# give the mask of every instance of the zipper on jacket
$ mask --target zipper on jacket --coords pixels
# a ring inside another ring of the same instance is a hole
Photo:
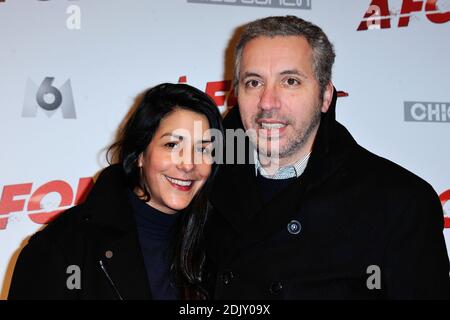
[[[112,280],[106,269],[101,259],[99,262],[99,263],[102,270],[108,279],[110,283],[115,291],[117,295],[120,300],[124,300],[123,299],[118,290],[116,286]]]

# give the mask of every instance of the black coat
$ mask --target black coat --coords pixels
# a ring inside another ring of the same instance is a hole
[[[358,145],[347,130],[335,120],[336,93],[329,112],[323,115],[317,136],[305,173],[291,183],[269,203],[264,204],[256,181],[254,165],[226,165],[221,168],[215,181],[211,201],[214,209],[206,228],[207,249],[210,273],[209,284],[215,299],[371,299],[450,298],[449,262],[443,234],[443,210],[437,194],[428,183],[394,163],[373,154]],[[237,107],[229,113],[225,122],[225,128],[242,128]],[[294,219],[301,227],[299,234],[288,233],[288,225]],[[373,276],[381,275],[381,289]],[[368,290],[367,282],[376,288]]]
[[[120,166],[114,165],[105,169],[99,177],[85,203],[69,209],[52,222],[42,231],[35,234],[21,252],[15,268],[9,293],[9,299],[151,299],[151,294],[131,204],[127,196],[127,188],[123,171]],[[72,288],[77,284],[73,277],[78,272],[68,266],[78,266],[81,277],[81,288],[69,289],[67,283]]]

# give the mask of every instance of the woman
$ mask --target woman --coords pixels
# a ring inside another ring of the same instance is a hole
[[[111,146],[107,155],[118,163],[110,166],[101,173],[85,203],[69,209],[44,229],[33,236],[20,255],[15,268],[8,299],[203,299],[207,296],[201,285],[204,260],[202,233],[208,210],[207,197],[217,167],[213,160],[213,136],[210,129],[223,131],[220,114],[213,101],[203,92],[185,84],[162,84],[147,91],[126,122],[118,142]]]

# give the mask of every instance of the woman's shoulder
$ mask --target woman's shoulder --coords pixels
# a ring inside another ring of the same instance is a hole
[[[79,205],[63,212],[45,227],[33,235],[25,246],[21,250],[16,262],[10,288],[8,299],[66,299],[71,294],[76,294],[67,290],[67,288],[62,284],[66,284],[68,267],[74,265],[80,265],[84,256],[84,250],[83,239],[86,233],[83,224],[86,216],[86,212],[83,205]]]
[[[86,224],[89,220],[90,214],[86,209],[84,204],[80,204],[62,212],[44,228],[33,235],[28,242],[28,247],[41,246],[44,244],[51,247],[56,247],[62,249],[66,247],[74,247],[78,246],[80,241],[85,237],[86,231]]]

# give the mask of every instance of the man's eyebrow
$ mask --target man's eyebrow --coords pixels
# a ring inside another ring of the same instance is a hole
[[[308,78],[304,73],[296,69],[290,69],[280,72],[280,75],[297,75],[304,78]],[[250,77],[261,77],[261,75],[255,72],[244,72],[242,75],[242,79],[244,79]]]
[[[242,78],[253,77],[261,77],[261,75],[255,72],[245,72],[242,74]]]
[[[307,78],[307,76],[302,72],[296,69],[289,69],[291,70],[286,70],[281,72],[280,75],[296,75],[300,76],[304,78]]]

